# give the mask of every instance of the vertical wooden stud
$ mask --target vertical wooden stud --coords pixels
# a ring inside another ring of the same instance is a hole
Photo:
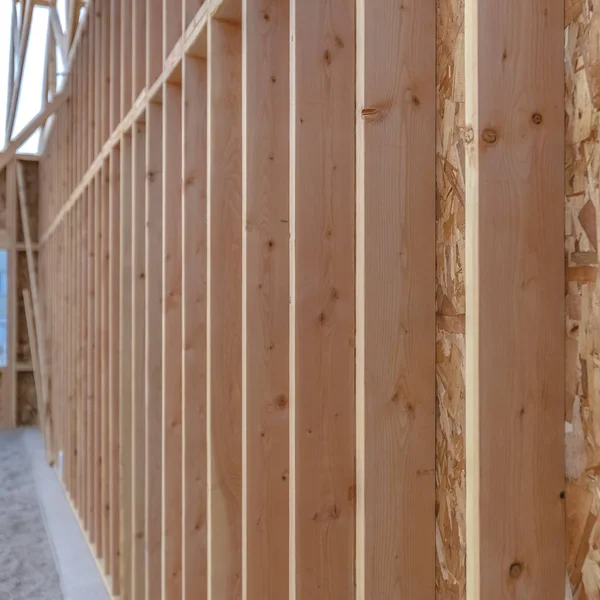
[[[292,64],[291,165],[292,321],[291,368],[293,521],[295,533],[292,558],[292,585],[298,600],[352,596],[354,592],[355,486],[354,347],[354,214],[355,10],[353,4],[340,0],[324,3],[317,0],[292,1]]]
[[[244,3],[243,24],[243,250],[243,383],[242,392],[244,412],[244,526],[246,541],[244,556],[246,597],[250,600],[274,600],[288,596],[289,582],[289,251],[289,0],[248,0]]]
[[[132,340],[131,344],[132,362],[131,400],[133,413],[132,418],[133,470],[132,526],[130,532],[133,538],[132,557],[132,598],[136,600],[145,598],[145,545],[146,541],[145,528],[145,439],[145,335],[145,196],[146,174],[145,151],[145,125],[142,121],[134,124],[132,145],[132,274],[133,278],[132,291],[132,305],[134,309],[132,317]]]
[[[207,358],[206,340],[207,328],[207,256],[206,252],[207,220],[207,74],[206,59],[187,55],[183,61],[183,192],[183,308],[183,478],[183,600],[207,600],[207,450],[206,443],[207,423],[206,416]]]
[[[162,542],[161,538],[162,524],[162,267],[162,125],[162,105],[152,102],[147,106],[146,147],[146,228],[145,247],[146,315],[145,328],[146,332],[145,349],[146,446],[146,600],[160,600],[162,592]]]
[[[162,219],[164,224],[162,261],[163,278],[162,325],[163,329],[162,354],[163,455],[162,460],[163,478],[163,527],[162,532],[163,554],[163,600],[180,600],[182,593],[182,425],[182,311],[181,307],[182,263],[182,97],[180,84],[167,82],[163,87],[163,166]]]
[[[467,583],[467,598],[530,598],[561,599],[565,596],[564,489],[564,106],[563,4],[547,0],[525,5],[513,0],[499,5],[489,0],[469,0],[465,5],[466,162],[466,331]]]

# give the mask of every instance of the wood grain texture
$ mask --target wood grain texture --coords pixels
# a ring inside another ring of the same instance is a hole
[[[295,541],[291,569],[296,600],[350,598],[354,593],[355,485],[354,344],[355,292],[354,277],[355,51],[355,11],[353,5],[343,0],[292,1],[292,112],[291,116],[292,220],[292,381],[293,477]]]
[[[109,206],[110,182],[109,160],[104,163],[100,176],[101,232],[101,276],[100,280],[101,302],[101,355],[100,372],[101,394],[101,409],[102,413],[101,422],[101,485],[102,507],[102,556],[107,574],[111,575],[111,558],[110,535],[111,512],[110,495],[110,402],[109,379],[109,308],[110,296],[109,292],[110,272],[109,268],[110,256]]]
[[[133,0],[133,13],[132,17],[133,23],[133,54],[132,59],[133,67],[132,84],[134,101],[146,85],[146,6],[147,0]]]
[[[112,133],[121,119],[121,22],[122,4],[126,4],[119,0],[110,0],[111,5],[110,16],[111,20],[110,27],[110,77],[109,81],[110,93],[110,128],[109,133]]]
[[[130,532],[133,538],[132,557],[132,596],[133,600],[145,599],[146,582],[145,547],[145,505],[146,479],[145,446],[146,442],[145,427],[146,412],[145,407],[145,310],[146,306],[145,293],[145,232],[146,140],[144,123],[136,123],[133,130],[132,151],[132,269],[133,273],[132,296],[133,313],[131,350],[132,354],[132,379],[131,392],[132,412],[133,487],[132,526]]]
[[[146,299],[145,322],[146,337],[145,342],[145,369],[146,443],[145,447],[146,465],[146,524],[146,600],[160,600],[162,592],[162,437],[162,249],[163,224],[162,219],[162,106],[158,104],[149,104],[146,115],[146,182],[145,293]]]
[[[120,48],[121,52],[120,73],[120,114],[122,119],[127,114],[134,100],[133,89],[133,80],[134,76],[133,65],[134,28],[132,19],[133,15],[133,6],[136,0],[132,0],[123,3],[121,14],[121,44]]]
[[[163,47],[162,43],[163,35],[163,0],[146,0],[146,45],[145,49],[146,71],[146,87],[149,88],[161,72],[163,64]]]
[[[109,322],[108,345],[109,429],[110,464],[109,469],[110,489],[109,493],[110,511],[110,573],[112,577],[112,589],[114,595],[120,595],[121,574],[120,569],[120,470],[120,398],[119,394],[120,374],[120,356],[119,352],[120,326],[119,312],[120,292],[119,286],[120,274],[120,147],[116,147],[111,153],[110,159],[109,224],[109,297],[108,318]]]
[[[358,125],[357,258],[357,458],[359,482],[357,517],[357,597],[361,599],[390,598],[434,599],[435,595],[435,236],[435,8],[434,0],[398,2],[361,0],[359,11],[357,98]]]
[[[565,594],[564,512],[564,335],[564,137],[563,4],[545,0],[524,5],[512,0],[501,5],[485,0],[469,0],[465,6],[467,163],[467,310],[466,333],[467,357],[467,598],[563,599]]]
[[[131,580],[132,572],[132,553],[133,535],[132,518],[134,474],[133,470],[132,423],[133,410],[132,397],[132,324],[133,318],[132,285],[133,279],[132,256],[132,138],[130,132],[122,137],[120,157],[120,221],[119,244],[120,251],[119,272],[119,407],[119,444],[120,448],[119,465],[119,503],[120,509],[119,532],[121,555],[121,600],[132,600]]]
[[[102,461],[103,451],[102,436],[103,432],[102,387],[102,345],[103,341],[102,330],[102,267],[103,263],[102,232],[103,221],[101,176],[99,175],[94,179],[95,199],[94,213],[95,227],[95,256],[94,275],[95,279],[94,316],[95,342],[94,363],[94,383],[95,395],[94,400],[96,420],[94,424],[95,458],[96,462],[94,470],[94,491],[96,511],[95,530],[95,541],[97,555],[100,560],[104,555],[104,533],[102,524],[104,516],[102,489]]]
[[[209,189],[209,330],[208,334],[210,375],[208,383],[210,468],[209,487],[209,597],[237,600],[242,598],[242,409],[241,399],[242,316],[242,131],[242,65],[241,56],[242,32],[240,26],[213,20],[209,23],[208,39]]]
[[[96,422],[97,418],[95,388],[94,384],[96,341],[95,316],[96,295],[95,282],[95,267],[96,245],[95,222],[96,215],[95,186],[93,181],[88,189],[87,210],[87,265],[86,269],[87,279],[87,323],[86,394],[88,421],[86,425],[87,461],[88,512],[87,525],[90,542],[94,545],[96,538],[96,513],[97,509],[95,491],[96,449]]]
[[[207,561],[207,438],[206,398],[207,382],[207,150],[207,61],[187,56],[183,60],[183,233],[182,237],[183,251],[183,306],[183,513],[183,600],[206,600],[208,579]]]
[[[250,600],[273,600],[288,597],[289,586],[289,264],[289,1],[249,0],[245,3],[243,18],[244,27],[243,68],[244,85],[243,136],[244,151],[243,236],[244,244],[243,303],[243,383],[245,475],[244,483],[245,575],[246,597]]]
[[[163,282],[162,323],[163,330],[162,349],[163,468],[163,528],[162,532],[163,554],[163,600],[180,600],[182,593],[182,501],[182,353],[182,208],[182,93],[180,85],[165,84],[163,91],[163,161],[162,219],[164,223],[162,257]]]

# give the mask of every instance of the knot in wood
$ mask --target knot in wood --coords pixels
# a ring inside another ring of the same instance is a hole
[[[532,116],[532,121],[535,125],[539,125],[542,123],[543,119],[542,115],[541,114],[536,112]]]
[[[465,139],[466,143],[470,143],[473,142],[474,138],[474,133],[473,128],[470,126],[466,128],[465,133]]]
[[[516,579],[517,579],[521,576],[522,572],[522,565],[520,562],[516,562],[512,564],[511,565],[509,570],[511,578]]]
[[[482,133],[482,137],[485,142],[489,144],[494,144],[497,140],[497,135],[496,131],[490,128],[485,128]]]

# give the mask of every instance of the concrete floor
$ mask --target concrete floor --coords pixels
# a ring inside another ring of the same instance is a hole
[[[40,506],[54,553],[64,600],[111,600],[80,526],[55,471],[46,463],[43,439],[38,429],[20,429],[18,433],[24,444],[31,459],[32,470]]]

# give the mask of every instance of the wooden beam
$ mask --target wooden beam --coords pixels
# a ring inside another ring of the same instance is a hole
[[[133,315],[132,330],[132,386],[131,393],[133,414],[132,418],[133,470],[134,476],[132,506],[132,521],[131,534],[134,540],[132,551],[132,599],[145,598],[146,581],[145,554],[146,529],[145,524],[145,494],[146,490],[145,477],[145,414],[145,309],[146,305],[145,292],[145,191],[146,173],[145,154],[146,144],[144,123],[136,123],[133,130],[132,165],[132,267],[133,273],[132,304],[135,308]]]
[[[292,2],[291,174],[291,353],[291,449],[292,508],[295,531],[292,545],[291,586],[299,598],[324,599],[331,595],[347,599],[354,595],[354,557],[347,544],[355,538],[355,404],[354,339],[355,325],[354,236],[355,204],[354,168],[355,160],[355,6],[343,0],[303,0]],[[335,13],[335,30],[329,17]]]
[[[415,4],[410,11],[400,11],[395,0],[383,0],[373,12],[368,0],[360,0],[358,13],[357,84],[358,139],[357,162],[357,376],[357,476],[359,481],[357,503],[357,599],[380,598],[435,598],[435,235],[435,35],[436,3],[428,0]]]
[[[110,573],[112,580],[112,594],[119,597],[121,580],[120,565],[120,528],[119,524],[120,514],[120,446],[119,427],[121,399],[119,395],[120,373],[120,357],[119,353],[120,325],[119,313],[120,293],[119,285],[120,275],[120,174],[120,147],[116,147],[111,153],[110,160],[109,202],[108,233],[109,270],[108,295],[109,299],[108,310],[108,378],[110,464],[109,468],[110,488],[109,496],[110,508]]]
[[[33,0],[26,0],[22,20],[22,28],[19,47],[17,55],[17,61],[14,85],[8,106],[6,129],[6,137],[7,143],[12,137],[16,114],[20,95],[20,91],[23,75],[27,49],[34,6]]]
[[[62,29],[58,13],[56,6],[52,6],[49,11],[49,22],[52,34],[53,34],[56,45],[60,52],[64,67],[68,66],[68,48],[66,36]]]
[[[9,394],[5,398],[6,416],[5,425],[12,428],[18,426],[17,403],[17,378],[16,371],[17,353],[18,299],[19,295],[17,284],[18,280],[17,271],[18,267],[16,247],[19,198],[17,176],[17,163],[14,159],[8,165],[6,171],[6,217],[8,267],[7,328],[7,365],[5,375],[8,381]]]
[[[146,337],[145,341],[146,449],[146,600],[160,600],[162,587],[162,394],[162,258],[163,230],[162,215],[163,211],[162,192],[162,105],[152,102],[148,107],[146,121],[146,184],[145,293],[146,298],[145,323]]]
[[[163,247],[162,264],[163,278],[162,323],[163,330],[162,349],[162,371],[163,449],[162,465],[163,473],[163,525],[162,529],[163,551],[163,600],[174,599],[180,600],[182,595],[182,509],[183,503],[182,484],[182,352],[182,218],[182,91],[180,85],[168,83],[163,88],[163,182],[162,197]]]
[[[471,600],[482,598],[540,598],[562,600],[565,594],[564,414],[565,367],[564,344],[564,90],[563,3],[547,0],[525,5],[517,0],[500,3],[489,0],[468,0],[465,7],[466,87],[466,323],[467,597]]]
[[[210,367],[208,390],[209,450],[209,519],[211,531],[209,538],[210,589],[214,598],[240,598],[242,593],[242,404],[241,391],[242,369],[242,223],[241,219],[242,171],[242,30],[238,24],[210,20],[208,34],[208,74],[209,214],[208,232],[209,305],[208,362]]]
[[[244,5],[243,78],[245,82],[243,117],[243,235],[244,263],[243,268],[244,320],[243,345],[244,377],[242,391],[245,418],[243,428],[246,433],[244,452],[246,464],[244,526],[246,533],[245,571],[248,600],[262,600],[288,597],[289,588],[289,496],[290,492],[289,433],[289,299],[290,295],[289,274],[289,122],[290,114],[289,57],[289,0],[248,0]]]
[[[42,375],[41,377],[38,349],[38,340],[34,324],[33,306],[30,293],[28,289],[23,289],[23,296],[26,319],[27,331],[30,347],[34,376],[34,380],[38,405],[38,411],[40,422],[40,429],[43,433],[45,443],[47,460],[51,463],[49,448],[48,423],[46,417],[46,412],[44,404],[42,386]]]
[[[207,600],[208,579],[207,548],[207,423],[206,412],[207,361],[207,184],[207,60],[186,56],[183,65],[183,216],[183,283],[183,390],[183,466],[184,488],[183,511],[183,600]]]
[[[35,131],[45,123],[49,116],[56,112],[61,105],[65,102],[68,97],[68,90],[63,90],[61,93],[57,94],[47,106],[42,109],[16,137],[6,145],[4,151],[0,153],[0,169],[4,168],[10,161],[17,151],[29,138]]]
[[[120,512],[120,554],[121,565],[120,569],[122,582],[120,600],[134,600],[131,589],[132,565],[132,548],[134,541],[132,523],[132,503],[134,479],[133,463],[132,418],[133,414],[132,397],[132,323],[134,306],[132,302],[132,285],[133,281],[131,236],[132,232],[132,135],[125,135],[121,143],[120,217],[120,257],[119,266],[120,272],[119,293],[120,297],[119,314],[119,400],[119,424],[120,468],[119,472]]]
[[[16,0],[11,0],[11,23],[9,49],[9,68],[7,94],[7,109],[9,108],[12,100],[12,96],[14,89],[16,47],[18,47],[18,34],[17,17]],[[8,130],[8,112],[6,116],[5,130]],[[5,143],[9,142],[8,138]]]

